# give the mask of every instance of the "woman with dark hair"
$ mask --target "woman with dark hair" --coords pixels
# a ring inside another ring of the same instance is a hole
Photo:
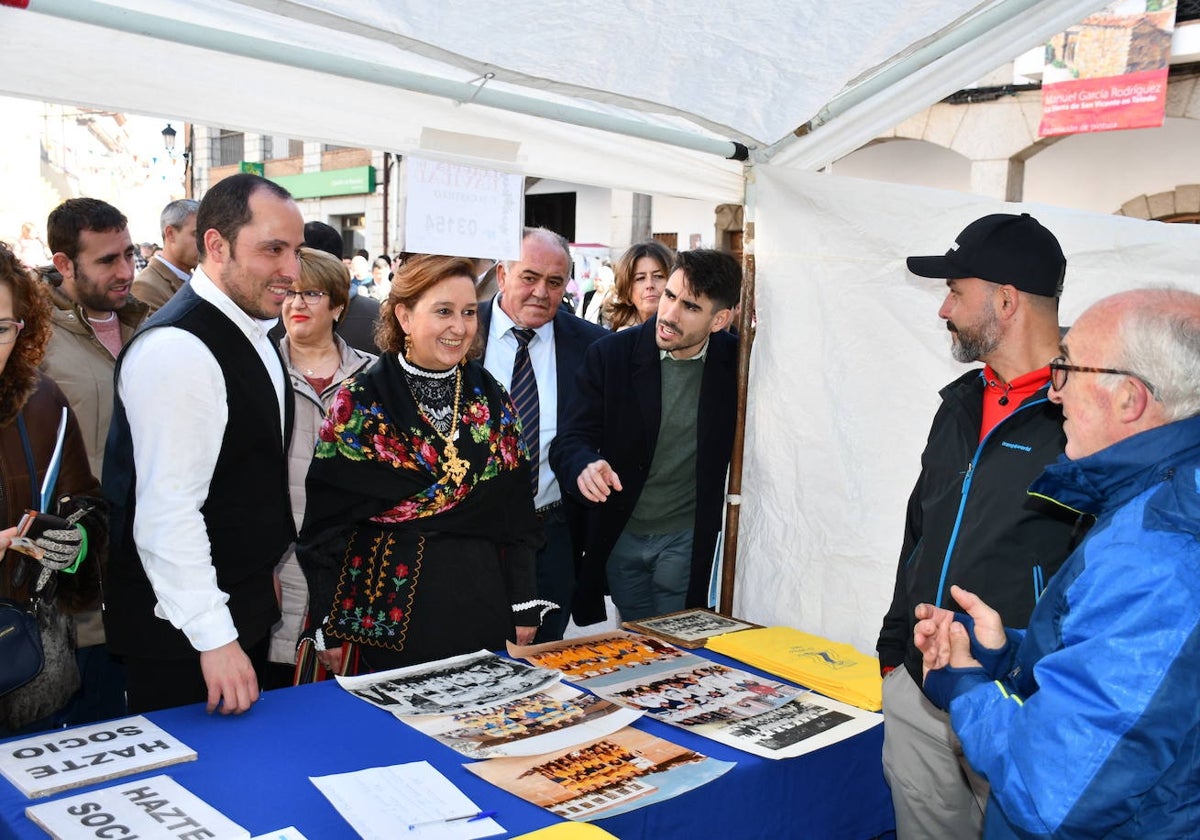
[[[534,515],[530,471],[517,416],[508,395],[477,361],[466,359],[477,330],[474,263],[445,255],[410,258],[394,279],[375,338],[383,354],[374,365],[342,385],[323,424],[307,481],[307,506],[298,555],[308,581],[318,657],[324,667],[338,671],[345,641],[356,645],[359,673],[385,670],[475,651],[501,649],[507,639],[530,643],[544,610],[556,606],[535,599],[535,554],[541,543],[540,527]]]
[[[42,618],[46,625],[60,622],[53,630],[55,638],[71,640],[64,615],[98,609],[100,601],[100,564],[97,554],[106,541],[101,516],[97,513],[81,521],[71,514],[92,514],[100,488],[90,469],[79,426],[61,389],[38,369],[51,334],[50,304],[44,285],[34,280],[12,251],[0,243],[0,485],[4,493],[0,505],[0,595],[27,604],[40,592],[58,608]],[[0,697],[0,737],[52,728],[65,722],[65,706],[81,683],[72,643],[48,652],[42,673],[25,685]],[[62,530],[57,543],[37,541],[39,546],[54,547],[41,562],[9,546],[27,509],[43,513],[42,524]],[[66,423],[57,476],[43,492],[57,443],[65,409]],[[92,551],[88,551],[84,523],[91,531]],[[99,718],[85,716],[71,721],[81,723]],[[71,517],[69,522],[54,514]]]
[[[674,255],[670,249],[655,240],[634,244],[622,255],[615,268],[615,283],[609,299],[603,307],[603,323],[614,331],[643,323],[656,315],[659,300],[666,285]]]
[[[377,357],[351,347],[334,332],[349,304],[350,275],[345,263],[325,252],[303,246],[299,254],[299,278],[287,294],[281,315],[286,334],[278,345],[295,397],[295,414],[288,461],[290,499],[297,529],[301,526],[305,512],[305,481],[322,421],[342,382],[366,368]],[[292,684],[297,646],[307,609],[308,591],[292,545],[275,569],[282,616],[271,636],[269,660],[272,664],[268,688]]]

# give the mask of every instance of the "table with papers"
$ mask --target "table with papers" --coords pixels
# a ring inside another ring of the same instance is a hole
[[[495,787],[465,770],[462,756],[347,693],[332,682],[266,692],[250,713],[235,717],[207,716],[201,704],[151,713],[146,717],[198,752],[198,760],[143,774],[148,776],[164,773],[255,835],[294,825],[310,840],[356,837],[355,833],[308,778],[426,760],[482,809],[497,812],[495,819],[507,832],[499,837],[513,837],[561,821],[556,816]],[[890,797],[881,769],[882,727],[877,727],[809,755],[778,761],[763,759],[644,717],[635,724],[636,728],[737,766],[714,781],[671,800],[596,822],[621,840],[715,837],[728,838],[874,838],[894,829]],[[45,838],[45,834],[25,817],[24,809],[34,801],[0,778],[0,838]],[[746,668],[726,657],[703,650],[703,656],[725,665]],[[55,795],[64,797],[90,788],[85,787]]]

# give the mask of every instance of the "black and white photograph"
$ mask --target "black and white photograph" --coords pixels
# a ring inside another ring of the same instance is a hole
[[[355,677],[337,677],[339,685],[354,695],[399,717],[409,715],[444,715],[489,707],[547,689],[560,681],[560,672],[531,666],[525,663],[502,658],[485,650],[430,663]]]
[[[759,627],[760,625],[721,615],[711,610],[700,608],[695,608],[644,619],[622,623],[624,628],[637,632],[651,634],[677,645],[689,648],[703,647],[706,639],[718,635]]]

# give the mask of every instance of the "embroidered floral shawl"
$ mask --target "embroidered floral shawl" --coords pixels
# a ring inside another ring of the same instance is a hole
[[[511,572],[508,597],[513,605],[533,599],[535,590],[534,556],[541,543],[541,530],[534,515],[527,456],[520,434],[519,419],[507,395],[477,361],[468,362],[463,369],[462,397],[454,445],[471,466],[460,485],[447,478],[442,463],[445,443],[420,414],[395,355],[386,354],[366,370],[342,384],[323,423],[307,479],[307,507],[297,552],[309,583],[311,616],[317,621],[333,612],[355,612],[356,629],[373,637],[378,626],[402,621],[405,606],[396,604],[333,603],[335,592],[344,593],[338,582],[359,574],[352,557],[345,556],[348,542],[365,532],[388,535],[389,542],[421,548],[411,534],[446,534],[486,538],[502,548]],[[388,570],[396,590],[403,590],[410,565],[400,558]],[[395,542],[395,531],[408,531],[410,536]]]

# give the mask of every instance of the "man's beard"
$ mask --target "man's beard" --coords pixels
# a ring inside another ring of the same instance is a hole
[[[103,290],[84,273],[76,262],[75,267],[76,276],[74,289],[77,303],[89,310],[99,312],[115,311],[120,309],[128,302],[129,293],[119,303],[114,304]]]
[[[970,363],[981,360],[995,350],[1000,342],[999,322],[993,311],[978,325],[951,329],[952,335],[952,355],[955,360],[964,363]]]

